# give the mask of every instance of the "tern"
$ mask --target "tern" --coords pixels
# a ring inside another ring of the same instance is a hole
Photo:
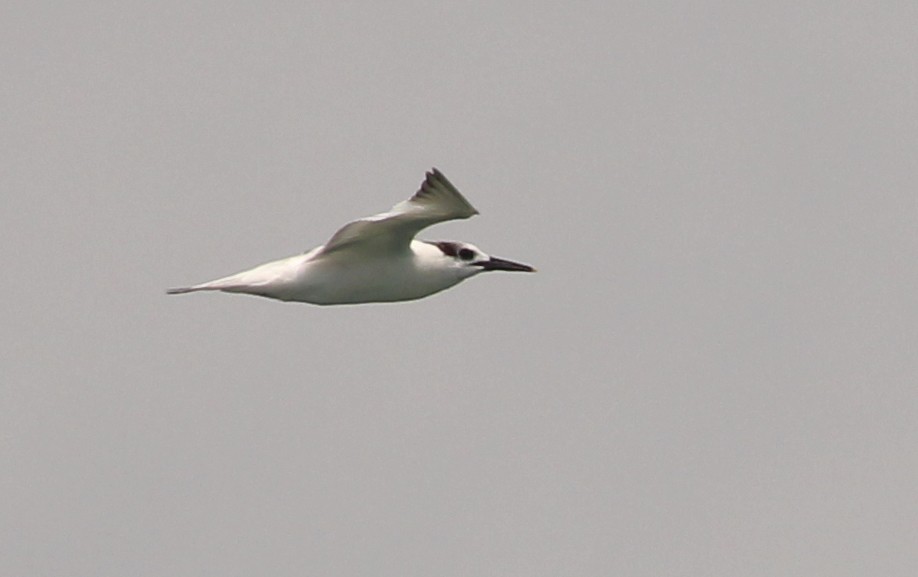
[[[415,240],[415,235],[423,229],[440,222],[469,218],[479,213],[438,169],[428,171],[419,190],[408,200],[398,203],[389,211],[353,221],[340,228],[327,243],[302,254],[264,264],[237,274],[188,287],[169,289],[167,294],[181,294],[200,291],[217,291],[254,295],[284,301],[304,302],[319,305],[335,305],[415,300],[440,292],[480,273],[488,271],[536,272],[534,267],[488,255],[474,245],[462,242]]]

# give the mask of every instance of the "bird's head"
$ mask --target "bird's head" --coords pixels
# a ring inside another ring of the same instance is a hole
[[[488,255],[474,245],[469,243],[449,241],[428,242],[440,251],[441,266],[449,267],[463,278],[487,271],[536,272],[535,268],[527,265]]]

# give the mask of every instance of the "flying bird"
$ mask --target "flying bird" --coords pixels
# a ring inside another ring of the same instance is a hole
[[[398,203],[389,211],[350,222],[337,231],[328,242],[303,254],[267,263],[240,273],[189,287],[169,289],[167,294],[181,294],[200,291],[217,291],[255,295],[280,300],[330,305],[405,301],[423,298],[451,287],[466,279],[486,271],[536,272],[533,267],[488,255],[474,245],[462,242],[416,240],[415,235],[426,227],[445,221],[469,218],[479,213],[446,178],[440,171],[434,168],[427,173],[419,191],[408,200]]]

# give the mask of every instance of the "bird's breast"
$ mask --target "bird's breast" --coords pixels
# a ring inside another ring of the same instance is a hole
[[[420,267],[415,259],[408,257],[363,259],[319,259],[306,263],[287,299],[323,305],[377,302],[391,302],[418,299],[448,288],[458,283],[462,279],[446,271],[441,271]]]

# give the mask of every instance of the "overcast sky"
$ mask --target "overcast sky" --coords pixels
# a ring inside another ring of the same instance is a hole
[[[918,573],[918,226],[918,6],[913,2],[153,2],[19,2],[0,10],[0,249],[4,302],[0,309],[0,574],[12,576],[456,576],[487,575],[912,576]],[[538,266],[538,275],[487,274],[423,301],[326,308],[221,293],[166,297],[164,288],[209,280],[322,244],[340,225],[408,198],[431,166],[439,167],[481,212],[481,216],[428,229],[423,238],[473,242],[489,253]]]

